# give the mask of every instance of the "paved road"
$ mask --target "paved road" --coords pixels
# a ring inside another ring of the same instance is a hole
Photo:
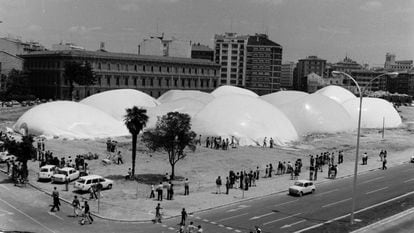
[[[334,218],[348,214],[350,212],[352,191],[352,178],[346,178],[328,182],[317,186],[317,192],[312,195],[308,195],[301,197],[294,197],[290,196],[285,193],[264,198],[210,211],[194,216],[198,223],[202,224],[208,232],[249,232],[255,225],[259,225],[265,232],[292,232],[309,227]],[[358,198],[356,210],[361,209],[406,193],[410,192],[414,190],[414,169],[413,164],[406,164],[383,171],[379,170],[360,175],[358,181]]]
[[[249,232],[255,225],[259,225],[265,232],[293,232],[349,213],[351,204],[352,178],[347,178],[328,182],[318,185],[316,194],[299,197],[289,196],[285,193],[269,196],[261,199],[248,201],[225,207],[199,213],[189,217],[189,221],[194,221],[195,225],[202,225],[205,232]],[[151,233],[176,232],[178,219],[167,220],[160,224],[136,223],[123,223],[103,221],[98,219],[91,225],[80,226],[77,219],[71,217],[72,208],[64,203],[60,212],[49,213],[51,197],[29,187],[24,188],[14,187],[4,174],[0,174],[0,230],[15,230],[35,232],[144,232]],[[405,164],[385,170],[379,170],[360,175],[358,182],[358,201],[356,209],[360,209],[392,198],[414,190],[414,169],[413,164]],[[320,178],[325,179],[326,171],[322,174],[318,174]]]

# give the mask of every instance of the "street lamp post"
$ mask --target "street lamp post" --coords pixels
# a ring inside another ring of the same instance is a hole
[[[356,151],[355,160],[353,185],[352,196],[352,203],[350,219],[351,224],[354,224],[354,216],[356,200],[356,190],[357,178],[357,174],[359,155],[360,133],[361,125],[362,103],[363,98],[363,94],[359,85],[357,81],[350,75],[344,72],[336,71],[332,71],[332,76],[342,75],[346,76],[354,82],[358,90],[359,94],[359,108],[358,119],[357,140]],[[392,73],[385,73],[377,76],[370,80],[368,84],[364,86],[364,89],[374,81],[385,75],[396,76],[399,74],[395,72]]]

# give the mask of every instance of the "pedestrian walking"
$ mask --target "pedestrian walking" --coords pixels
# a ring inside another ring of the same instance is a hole
[[[256,180],[259,180],[259,173],[260,175],[259,171],[260,173],[259,166],[257,166],[256,171]]]
[[[310,166],[309,171],[310,172],[309,176],[309,180],[312,181],[313,179],[314,171],[314,167],[312,166]]]
[[[216,186],[217,190],[216,188],[216,194],[221,194],[221,187],[222,183],[221,178],[219,175],[218,178],[216,180]]]
[[[184,189],[184,195],[189,195],[189,182],[187,177],[184,182],[184,187],[185,191]]]
[[[153,183],[151,186],[151,191],[149,199],[150,197],[150,199],[155,198],[155,187]]]
[[[163,197],[163,185],[161,181],[160,183],[157,187],[157,199],[158,201],[162,201]]]
[[[53,203],[53,205],[50,211],[53,212],[54,212],[54,211],[56,207],[57,211],[60,211],[60,207],[59,209],[60,203],[59,196],[59,192],[58,192],[56,187],[54,187],[54,189],[52,193]]]
[[[187,213],[184,207],[181,212],[181,220],[180,225],[181,225],[185,226],[187,217]]]
[[[226,184],[225,182],[226,194],[228,195],[229,194],[230,182],[228,177],[226,177]]]
[[[196,233],[197,229],[197,228],[192,221],[191,221],[187,228],[187,232],[190,233]]]
[[[93,219],[90,213],[90,208],[87,201],[85,199],[84,206],[84,214],[86,219],[92,224],[94,220]]]
[[[203,231],[202,227],[200,226],[202,225],[198,225],[197,229],[197,233],[202,233]]]
[[[123,158],[121,152],[122,151],[118,151],[117,160],[118,165],[121,164],[123,164]]]
[[[72,200],[72,204],[75,218],[76,216],[77,218],[79,214],[78,211],[80,208],[80,204],[79,200],[75,194],[73,201]]]
[[[382,163],[382,170],[386,170],[387,168],[386,163],[387,165],[387,160],[385,155],[384,155]]]
[[[161,214],[161,209],[162,209],[160,205],[160,203],[158,203],[155,209],[156,210],[155,217],[155,221],[154,223],[158,222],[161,223],[161,217],[162,219]]]

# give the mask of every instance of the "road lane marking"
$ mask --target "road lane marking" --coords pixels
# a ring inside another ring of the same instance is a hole
[[[302,220],[291,224],[287,224],[281,227],[281,229],[288,228],[295,225],[299,224],[306,221],[307,220]]]
[[[283,203],[275,205],[273,206],[275,207],[287,204],[295,202],[299,201],[297,200],[299,199],[295,200]]]
[[[9,188],[2,184],[0,184],[1,187],[7,190],[11,190]]]
[[[226,227],[226,229],[231,230],[232,230],[234,229],[230,227]]]
[[[339,189],[336,189],[332,190],[320,193],[319,193],[314,196],[320,196],[330,193],[337,191],[339,191]]]
[[[220,227],[224,227],[225,226],[221,224],[217,225]]]
[[[374,193],[379,191],[384,190],[388,188],[388,187],[389,186],[378,189],[368,192],[367,192],[364,194],[369,194]]]
[[[253,220],[261,218],[267,216],[274,214],[274,212],[271,212],[269,213],[257,216],[255,216],[249,219],[249,220]]]
[[[235,232],[236,232],[240,233],[241,231],[236,229]]]
[[[337,204],[351,200],[353,198],[348,198],[346,199],[332,203],[322,206],[322,208],[329,207]]]
[[[408,180],[405,180],[403,183],[411,182],[409,181],[414,181],[414,178]]]
[[[216,225],[218,223],[214,222],[210,222],[211,224]]]
[[[276,222],[286,219],[296,216],[301,214],[303,213],[298,213],[296,214],[290,215],[282,218],[271,221],[264,223],[262,224],[265,225],[266,225]]]
[[[57,233],[56,232],[52,230],[35,219],[29,215],[15,207],[11,204],[4,200],[0,198],[0,201],[4,202],[6,204],[17,211],[30,219],[44,228],[49,231],[53,233]]]
[[[386,204],[404,197],[414,194],[414,191],[407,193],[387,200],[359,210],[354,212],[357,214],[364,211]],[[346,214],[329,220],[322,223],[316,224],[312,226],[298,230],[296,233],[300,233],[308,231],[332,222],[342,219],[349,216],[351,214]]]
[[[64,219],[60,217],[54,213],[52,212],[48,212],[48,214],[57,218],[58,218],[63,221]]]
[[[375,178],[359,183],[360,184],[364,184],[374,181],[381,179],[382,179],[385,177],[383,176]]]
[[[203,219],[204,222],[209,222],[209,220],[207,219]]]
[[[224,218],[216,222],[220,222],[234,218],[235,218],[249,214],[247,213],[242,213],[244,214],[235,215],[230,217]]]

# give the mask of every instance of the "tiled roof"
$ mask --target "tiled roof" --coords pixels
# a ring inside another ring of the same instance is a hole
[[[142,55],[127,53],[119,53],[100,51],[76,50],[59,50],[55,51],[40,51],[32,52],[28,54],[18,55],[23,58],[38,57],[58,56],[81,57],[88,57],[108,59],[132,60],[143,61],[167,62],[174,63],[183,63],[201,65],[212,65],[217,66],[217,64],[213,62],[203,59],[197,59],[177,57],[158,56],[148,55]]]

